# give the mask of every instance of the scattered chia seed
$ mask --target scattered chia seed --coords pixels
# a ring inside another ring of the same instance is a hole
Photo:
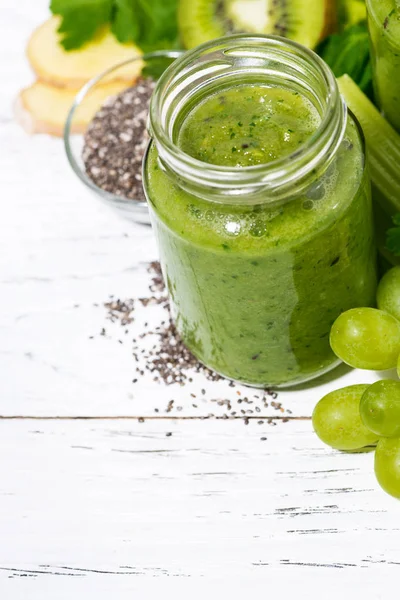
[[[150,375],[154,382],[168,386],[189,386],[193,381],[193,375],[198,374],[210,382],[225,382],[227,388],[225,392],[230,398],[211,397],[210,390],[205,386],[201,388],[200,404],[191,402],[197,396],[190,388],[187,394],[188,404],[191,408],[204,411],[204,404],[217,406],[225,411],[199,416],[203,419],[214,418],[233,419],[241,418],[247,426],[254,418],[260,426],[265,423],[275,426],[277,420],[287,423],[290,411],[283,408],[281,403],[276,401],[278,392],[267,389],[251,393],[249,388],[235,389],[235,395],[230,389],[241,385],[226,379],[209,369],[199,362],[183,343],[176,329],[171,316],[169,302],[159,262],[151,262],[147,268],[151,277],[148,296],[135,299],[121,300],[112,296],[103,304],[107,310],[106,318],[111,324],[123,326],[125,333],[131,326],[136,328],[141,320],[138,312],[157,305],[161,307],[163,315],[156,325],[152,326],[152,319],[142,320],[142,328],[132,341],[132,355],[137,368],[131,383],[137,384],[144,377]],[[170,399],[166,405],[154,409],[155,413],[177,414],[184,410],[184,406],[177,403],[174,399]],[[262,413],[269,407],[285,415],[281,418],[262,417]],[[104,327],[99,334],[109,338]]]
[[[150,99],[155,86],[155,81],[149,78],[139,79],[136,84],[117,95],[108,98],[90,123],[85,134],[82,156],[87,176],[99,187],[110,193],[133,200],[145,201],[145,197],[142,184],[142,162],[149,138],[146,127]]]

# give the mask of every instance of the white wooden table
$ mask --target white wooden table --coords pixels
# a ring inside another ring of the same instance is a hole
[[[2,0],[0,26],[0,147],[2,215],[0,221],[0,599],[23,599],[149,598],[246,597],[353,598],[373,599],[397,597],[400,568],[400,504],[379,490],[373,476],[373,454],[340,454],[325,448],[313,434],[309,417],[316,401],[333,387],[375,379],[377,375],[341,370],[318,386],[279,394],[288,422],[275,418],[283,415],[271,407],[245,425],[242,419],[223,420],[224,409],[205,400],[193,408],[193,398],[205,384],[200,377],[184,388],[157,384],[145,377],[133,385],[134,369],[130,343],[118,343],[119,327],[107,323],[103,303],[110,294],[123,298],[145,295],[148,284],[147,263],[158,256],[150,229],[124,223],[93,199],[68,170],[61,141],[41,136],[30,138],[12,121],[11,103],[17,91],[32,79],[22,50],[32,28],[46,16],[47,0]],[[212,387],[218,398],[236,394],[223,382]],[[171,397],[183,408],[165,412]],[[155,321],[159,316],[155,307],[148,313]],[[107,336],[97,335],[106,325]]]

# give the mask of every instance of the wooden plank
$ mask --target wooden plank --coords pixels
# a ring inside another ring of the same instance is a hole
[[[308,422],[292,422],[273,427],[222,421],[200,422],[131,422],[36,422],[0,422],[0,537],[7,542],[0,545],[0,587],[6,581],[9,590],[19,590],[21,577],[33,578],[29,590],[43,591],[49,585],[64,587],[64,579],[74,579],[68,586],[82,598],[84,589],[101,590],[105,577],[117,581],[127,579],[134,589],[147,590],[147,581],[162,581],[166,598],[169,589],[182,591],[186,585],[170,581],[189,579],[225,587],[229,594],[231,581],[253,582],[253,590],[262,592],[267,578],[273,589],[289,579],[321,572],[326,585],[335,583],[338,572],[380,574],[393,584],[400,565],[398,503],[379,490],[373,478],[373,454],[346,454],[331,451],[318,442]]]

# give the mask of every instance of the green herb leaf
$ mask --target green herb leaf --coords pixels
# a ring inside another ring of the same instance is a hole
[[[372,80],[372,71],[370,57],[368,31],[366,22],[365,21],[347,28],[341,33],[330,35],[317,49],[319,55],[328,63],[337,78],[347,73],[369,97],[373,99]]]
[[[62,21],[58,31],[61,35],[61,44],[67,50],[73,50],[79,48],[85,43],[91,40],[96,34],[101,26],[103,26],[110,22],[112,16],[114,0],[52,0],[50,6],[51,13],[62,16]]]
[[[132,0],[114,0],[114,7],[113,20],[111,28],[112,31],[119,42],[124,43],[137,40],[140,36],[140,26],[138,18],[135,12],[134,1]]]
[[[164,48],[179,48],[179,38],[177,12],[179,0],[51,0],[50,9],[52,13],[63,17],[59,30],[61,36],[61,43],[66,50],[77,49],[95,36],[101,26],[108,24],[116,38],[122,43],[132,42],[138,45],[144,52],[148,52]]]
[[[396,227],[389,229],[387,233],[386,243],[387,249],[391,252],[396,256],[400,256],[400,213],[393,217],[393,222]]]
[[[179,44],[178,22],[177,18],[178,0],[120,0],[118,4],[130,5],[133,16],[136,20],[137,26],[130,39],[140,47],[144,52],[148,52],[165,48],[177,48]],[[116,36],[119,40],[119,34],[116,30]]]

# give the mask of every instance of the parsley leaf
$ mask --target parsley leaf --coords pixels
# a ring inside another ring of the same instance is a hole
[[[178,19],[177,18],[178,0],[114,0],[116,5],[114,21],[112,25],[112,29],[117,39],[122,42],[131,41],[138,45],[144,52],[148,52],[165,48],[177,48],[179,44]]]
[[[111,19],[114,0],[52,0],[50,6],[51,13],[62,16],[62,21],[58,30],[61,35],[61,43],[65,50],[71,50],[79,48],[85,43],[91,40],[96,34],[100,27],[109,23]]]
[[[337,78],[347,73],[371,99],[373,98],[372,81],[372,70],[370,58],[369,42],[367,24],[363,21],[345,29],[342,33],[333,34],[324,40],[319,46],[317,50],[319,55],[328,63]]]
[[[114,0],[114,7],[113,20],[111,30],[119,42],[126,43],[138,39],[140,35],[140,25],[136,14],[133,0]]]
[[[179,48],[179,37],[177,13],[179,0],[51,0],[50,9],[53,13],[62,17],[61,25],[58,31],[61,35],[61,43],[66,50],[74,50],[94,38],[100,27],[109,24],[114,35],[122,43],[133,42],[146,52],[164,48]]]
[[[391,252],[396,256],[400,256],[400,213],[393,217],[393,222],[396,227],[389,229],[387,233],[386,243],[387,249]]]

